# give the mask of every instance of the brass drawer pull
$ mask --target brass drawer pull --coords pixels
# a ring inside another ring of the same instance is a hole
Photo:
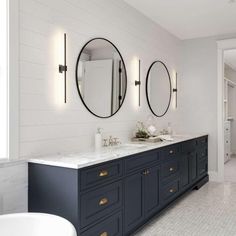
[[[170,189],[169,192],[172,193],[176,192],[176,190],[174,189]]]
[[[174,168],[172,166],[169,170],[170,172],[174,171]]]
[[[107,170],[102,170],[99,174],[100,177],[104,177],[109,175],[107,174],[109,174]]]
[[[107,232],[104,232],[99,235],[101,236],[109,236]]]
[[[144,172],[141,174],[146,175],[150,174],[150,171],[148,170],[144,170],[146,171],[142,171]]]
[[[100,206],[104,206],[104,205],[108,204],[108,199],[106,198],[104,198],[100,200],[99,203]]]
[[[172,154],[175,152],[172,150],[170,150],[169,153]]]

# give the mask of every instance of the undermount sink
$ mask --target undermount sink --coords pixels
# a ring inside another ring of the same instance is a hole
[[[142,148],[146,148],[147,146],[148,145],[137,143],[124,143],[126,144],[122,144],[118,146],[115,146],[112,148],[117,149],[131,149]]]

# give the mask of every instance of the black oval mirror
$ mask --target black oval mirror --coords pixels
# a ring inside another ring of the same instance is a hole
[[[164,116],[167,112],[169,108],[171,100],[171,81],[169,72],[166,66],[163,62],[159,61],[154,61],[156,62],[153,62],[148,71],[146,81],[146,95],[148,104],[150,109],[155,116],[160,117]]]
[[[122,57],[115,45],[106,39],[102,38],[95,38],[86,43],[82,49],[78,57],[76,67],[76,82],[79,95],[86,108],[94,115],[101,118],[107,118],[113,116],[121,107],[125,98],[127,87],[127,75],[125,65]]]

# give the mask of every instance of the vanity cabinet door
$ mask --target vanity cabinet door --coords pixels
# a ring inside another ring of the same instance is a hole
[[[191,183],[197,180],[198,174],[197,176],[198,171],[197,164],[198,163],[197,158],[197,153],[195,152],[191,152],[189,155],[189,163],[190,177],[190,181]]]
[[[156,212],[159,207],[160,202],[159,193],[159,186],[160,172],[160,168],[158,167],[153,167],[144,171],[143,173],[145,177],[144,176],[145,192],[145,216],[147,216],[151,215]]]
[[[127,233],[136,227],[144,218],[144,210],[143,203],[144,205],[143,194],[144,184],[142,172],[138,172],[140,173],[137,173],[127,177],[124,182],[124,191],[125,209],[124,207],[125,215],[125,229],[126,233]]]
[[[183,156],[182,154],[181,161],[181,168],[180,172],[181,170],[180,179],[180,184],[182,189],[187,187],[190,183],[190,179],[189,176],[190,178],[189,174],[190,176],[189,165],[190,159],[188,154],[184,154]]]

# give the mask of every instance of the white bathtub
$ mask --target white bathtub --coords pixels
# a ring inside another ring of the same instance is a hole
[[[68,221],[63,218],[53,215],[37,213],[23,213],[21,214],[14,214],[4,215],[0,216],[0,236],[77,236],[74,226]]]

